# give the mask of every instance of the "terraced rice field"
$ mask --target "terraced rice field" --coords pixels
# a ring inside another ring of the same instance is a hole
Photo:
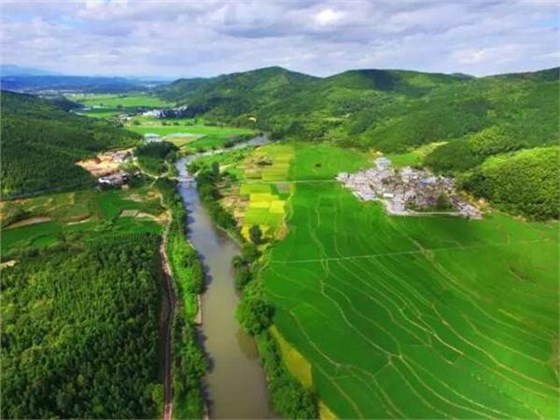
[[[387,217],[379,204],[361,202],[336,183],[328,182],[339,171],[352,171],[367,163],[369,156],[322,146],[296,146],[289,172],[290,181],[306,181],[292,184],[293,190],[288,203],[288,235],[270,250],[263,273],[266,294],[276,308],[275,325],[284,340],[311,364],[313,385],[328,408],[340,418],[404,418],[559,417],[558,359],[559,249],[558,224],[528,223],[496,213],[477,222],[448,217]]]

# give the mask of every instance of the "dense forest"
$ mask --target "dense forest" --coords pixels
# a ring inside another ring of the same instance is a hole
[[[2,373],[1,418],[155,418],[162,403],[162,387],[158,372],[158,324],[161,272],[158,250],[161,237],[151,234],[137,234],[129,236],[77,244],[59,245],[47,250],[20,255],[14,267],[2,269]]]
[[[504,156],[516,151],[558,144],[560,128],[558,118],[560,102],[559,68],[529,73],[511,74],[478,78],[462,75],[448,75],[396,70],[354,70],[324,78],[313,77],[274,67],[205,79],[183,79],[157,89],[160,96],[188,105],[194,114],[239,125],[255,127],[270,133],[272,138],[332,142],[345,147],[372,148],[387,153],[405,153],[423,145],[436,142],[442,144],[425,157],[424,164],[436,171],[472,180],[463,182],[465,188],[498,204],[502,208],[533,218],[547,218],[558,214],[558,196],[551,196],[555,189],[538,187],[535,182],[544,182],[548,185],[559,176],[558,170],[543,162],[536,162],[540,176],[524,175],[525,191],[537,190],[546,195],[524,194],[522,198],[508,193],[517,186],[511,178],[498,182],[484,182],[484,189],[471,179],[485,170],[485,161],[495,156]],[[523,160],[515,159],[513,165],[522,165],[510,170],[515,173],[528,171]],[[521,199],[527,201],[527,205],[519,205]]]
[[[385,152],[404,151],[409,147],[431,142],[457,138],[489,127],[509,125],[511,134],[520,138],[529,137],[525,142],[532,143],[553,142],[556,131],[556,115],[558,107],[558,68],[531,73],[476,78],[463,75],[450,75],[397,70],[352,70],[329,77],[319,78],[293,72],[277,67],[273,67],[207,79],[183,79],[158,88],[157,92],[161,97],[189,105],[196,113],[241,125],[253,125],[272,133],[273,137],[313,141],[330,140],[356,146],[372,146]]]
[[[87,118],[69,113],[46,100],[31,96],[1,91],[2,120],[1,131],[2,144],[1,171],[3,197],[17,196],[49,190],[79,187],[92,184],[94,180],[87,171],[78,166],[73,162],[93,155],[100,150],[135,145],[140,136],[110,125],[104,121]]]

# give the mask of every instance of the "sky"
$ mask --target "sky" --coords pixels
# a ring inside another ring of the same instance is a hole
[[[560,58],[559,1],[474,0],[454,1],[366,1],[356,0],[334,1],[327,0],[251,1],[231,0],[226,2],[204,1],[129,0],[71,1],[1,0],[1,34],[2,63],[41,68],[66,74],[144,76],[163,78],[209,76],[272,66],[278,66],[318,76],[325,76],[356,68],[399,69],[451,73],[460,72],[478,76],[543,69],[558,66]]]

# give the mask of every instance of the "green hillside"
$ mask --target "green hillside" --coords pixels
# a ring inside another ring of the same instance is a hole
[[[325,78],[317,78],[279,68],[268,68],[207,79],[182,80],[160,88],[158,92],[161,96],[190,106],[193,114],[218,117],[243,125],[253,124],[249,117],[256,117],[256,127],[269,131],[277,137],[290,137],[310,141],[327,140],[367,147],[374,147],[383,151],[402,151],[420,144],[463,137],[490,127],[500,126],[522,147],[554,143],[558,137],[557,111],[558,107],[558,68],[538,72],[475,78],[462,75],[446,75],[397,70],[353,70]]]
[[[158,373],[158,316],[161,293],[159,286],[161,274],[158,250],[160,238],[157,234],[140,233],[126,236],[112,235],[104,239],[52,246],[47,250],[22,253],[13,267],[2,269],[2,377],[1,418],[157,418],[161,405],[162,386]]]
[[[472,191],[479,196],[489,199],[494,203],[515,214],[530,214],[539,219],[560,218],[560,146],[524,150],[492,157],[488,159],[473,171],[468,173],[464,181],[465,187]]]
[[[73,163],[78,160],[93,155],[96,151],[133,145],[140,136],[115,127],[104,121],[97,121],[69,113],[53,105],[49,101],[32,96],[13,93],[3,91],[1,97],[2,119],[1,135],[2,139],[2,195],[11,196],[32,193],[52,189],[75,187],[89,183],[93,180],[86,171]]]
[[[160,88],[157,92],[163,98],[188,105],[194,115],[205,114],[227,120],[243,115],[252,115],[262,106],[291,94],[295,94],[307,84],[313,84],[315,77],[289,71],[279,67],[271,67],[247,72],[223,75],[209,79],[195,79],[179,80],[168,86]]]

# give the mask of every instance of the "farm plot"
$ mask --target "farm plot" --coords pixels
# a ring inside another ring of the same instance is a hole
[[[171,122],[159,120],[151,120],[141,119],[138,125],[127,125],[127,129],[143,135],[148,134],[155,134],[164,137],[165,140],[173,142],[184,151],[191,151],[201,149],[207,149],[224,146],[225,144],[242,136],[246,136],[254,134],[254,130],[244,128],[209,126],[201,124],[194,124],[190,121],[186,121],[180,120]]]
[[[163,100],[157,97],[141,93],[131,93],[127,94],[70,94],[66,97],[73,101],[80,103],[89,108],[89,109],[82,111],[84,115],[97,118],[109,118],[124,113],[132,113],[151,108],[157,108],[174,106],[174,104]]]
[[[285,204],[289,194],[289,186],[284,183],[288,180],[290,164],[294,153],[292,145],[268,145],[256,149],[246,157],[243,163],[237,167],[243,171],[244,181],[237,192],[241,199],[241,208],[235,209],[236,213],[241,214],[242,224],[241,232],[245,237],[249,237],[249,228],[254,225],[259,225],[265,235],[272,238],[279,237],[282,233],[286,211]]]
[[[559,241],[557,224],[526,223],[498,214],[478,221],[441,217],[388,217],[379,204],[361,202],[334,182],[295,183],[289,203],[288,235],[271,249],[263,273],[266,294],[276,308],[275,323],[279,332],[312,366],[313,385],[329,408],[340,418],[544,417],[558,418],[559,395],[558,380],[558,259]],[[351,171],[368,160],[353,152],[298,146],[290,171],[293,180],[326,180],[340,170]]]
[[[80,237],[84,240],[93,236],[110,235],[117,235],[121,233],[161,232],[159,221],[164,221],[161,217],[163,210],[154,191],[142,186],[141,188],[128,190],[88,191],[81,191],[48,195],[5,203],[1,210],[0,215],[3,222],[1,250],[3,255],[28,247],[45,247],[68,239]],[[10,223],[10,218],[15,221]]]
[[[409,166],[421,166],[423,161],[426,156],[438,147],[443,145],[448,142],[435,142],[415,148],[414,148],[405,153],[395,154],[390,154],[385,156],[390,159],[393,167],[398,168]]]
[[[135,107],[153,107],[170,106],[172,103],[167,102],[157,97],[139,93],[132,93],[130,94],[74,94],[67,95],[68,99],[84,104],[85,106],[96,107],[116,108]]]

